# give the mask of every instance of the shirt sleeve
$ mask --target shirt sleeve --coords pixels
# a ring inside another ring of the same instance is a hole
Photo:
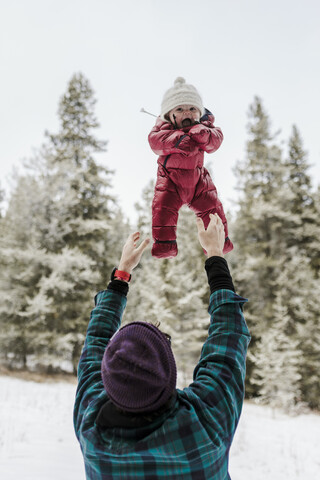
[[[235,294],[232,290],[220,289],[211,294],[209,307],[210,323],[207,339],[203,346],[200,359],[194,371],[194,382],[186,389],[190,400],[194,403],[202,420],[213,442],[220,447],[229,448],[240,416],[244,397],[245,364],[247,349],[251,338],[243,315],[243,304],[248,300]]]
[[[210,288],[210,292],[211,294],[218,290],[223,289],[235,291],[232,279],[228,266],[227,261],[223,257],[217,256],[212,256],[206,260],[205,264],[205,268],[207,273],[208,281]]]
[[[101,363],[105,349],[110,339],[120,327],[122,318],[126,305],[126,294],[116,290],[116,288],[121,288],[118,281],[114,281],[109,284],[108,289],[98,293],[95,298],[95,306],[91,313],[85,341],[78,367],[78,384],[74,409],[74,423],[76,435],[79,439],[79,431],[86,408],[92,399],[97,397],[104,389],[101,376]]]

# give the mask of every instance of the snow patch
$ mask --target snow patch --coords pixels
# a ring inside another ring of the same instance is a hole
[[[85,480],[83,461],[80,449],[73,430],[72,414],[76,385],[65,383],[41,383],[29,382],[9,377],[0,377],[0,478],[15,480],[22,478],[26,480]],[[304,480],[308,478],[320,478],[320,462],[318,442],[320,427],[320,416],[315,414],[305,414],[297,416],[289,416],[272,409],[250,403],[245,403],[240,421],[230,453],[230,472],[232,480],[288,480]]]

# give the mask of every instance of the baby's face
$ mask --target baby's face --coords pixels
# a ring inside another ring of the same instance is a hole
[[[201,113],[198,108],[192,105],[179,105],[171,110],[168,115],[172,124],[177,126],[179,128],[183,128],[188,127],[194,124],[200,120],[200,115]]]

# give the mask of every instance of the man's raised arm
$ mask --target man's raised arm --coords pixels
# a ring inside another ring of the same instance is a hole
[[[104,390],[101,375],[101,363],[105,350],[110,339],[120,327],[122,318],[126,305],[126,297],[128,290],[128,282],[132,271],[138,264],[144,251],[149,243],[149,238],[145,239],[138,247],[137,243],[141,237],[138,231],[129,236],[123,248],[122,254],[118,268],[113,274],[113,278],[106,290],[100,291],[95,298],[95,306],[91,313],[85,341],[78,367],[78,385],[74,410],[74,423],[77,436],[79,436],[79,429],[86,408],[91,400]]]
[[[187,395],[194,399],[199,410],[198,414],[203,417],[208,433],[221,452],[226,451],[230,446],[240,415],[244,397],[245,363],[250,336],[243,314],[243,305],[247,300],[236,294],[227,263],[223,257],[224,231],[222,222],[218,215],[210,215],[210,222],[206,231],[201,219],[197,219],[199,241],[202,247],[207,251],[208,257],[205,263],[211,294],[209,307],[210,325],[207,339],[203,346],[200,359],[194,371],[194,381],[185,391]]]

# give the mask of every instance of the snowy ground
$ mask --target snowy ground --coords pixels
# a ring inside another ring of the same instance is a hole
[[[0,377],[0,478],[10,480],[85,480],[84,472],[80,450],[74,435],[72,423],[72,412],[75,389],[75,385],[66,383],[34,383],[8,377]],[[311,414],[289,417],[279,413],[275,414],[268,408],[246,403],[243,412],[230,454],[230,471],[232,480],[303,480],[320,478],[320,461],[319,448],[320,416]]]
[[[230,453],[230,472],[232,480],[299,480],[320,479],[320,459],[319,450],[320,428],[320,415],[306,414],[292,417],[273,411],[269,408],[249,403],[245,403],[239,424]]]
[[[28,382],[8,377],[0,377],[0,478],[7,480],[85,480],[81,453],[73,430],[72,413],[75,390],[75,385],[67,383],[42,383]]]

